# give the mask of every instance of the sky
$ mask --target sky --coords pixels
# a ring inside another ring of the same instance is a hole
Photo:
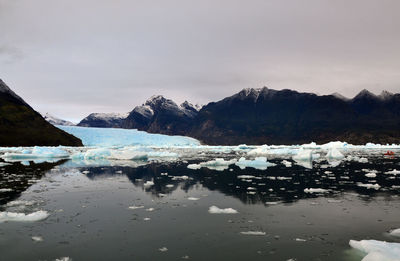
[[[180,103],[187,100],[193,103],[205,104],[231,95],[245,88],[293,89],[298,91],[322,94],[340,93],[351,98],[364,88],[378,94],[383,90],[400,93],[400,1],[392,0],[180,0],[0,0],[0,76],[8,85],[37,111],[50,113],[58,117],[76,122],[93,112],[128,112],[151,96],[161,94]]]

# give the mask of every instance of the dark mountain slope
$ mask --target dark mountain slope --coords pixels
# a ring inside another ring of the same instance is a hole
[[[208,144],[237,144],[241,143],[256,144],[294,144],[314,141],[318,143],[328,142],[334,140],[342,140],[356,144],[364,144],[368,142],[376,142],[385,143],[400,142],[400,124],[398,95],[390,95],[384,98],[379,96],[361,93],[351,100],[342,99],[334,95],[318,96],[314,94],[285,90],[279,91],[264,88],[260,89],[246,89],[232,96],[215,103],[211,103],[201,109],[191,130],[187,135],[197,138]]]
[[[185,102],[179,106],[171,100],[167,99],[159,95],[158,96],[154,96],[149,99],[141,106],[134,107],[134,109],[125,120],[122,125],[123,128],[134,128],[153,133],[159,133],[171,135],[185,135],[191,128],[193,124],[193,120],[196,116],[198,112],[197,108],[189,103]]]
[[[59,145],[72,146],[82,146],[81,140],[55,127],[46,121],[40,114],[35,111],[23,100],[18,96],[0,79],[0,146],[55,146]]]

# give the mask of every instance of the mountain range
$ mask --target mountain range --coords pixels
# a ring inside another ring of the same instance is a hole
[[[55,146],[59,145],[72,146],[82,146],[81,140],[63,131],[47,122],[39,113],[35,111],[20,97],[16,94],[0,79],[0,146]]]
[[[219,101],[210,103],[202,107],[193,105],[188,102],[178,105],[173,101],[162,96],[153,96],[142,105],[134,108],[125,118],[118,117],[118,124],[103,125],[100,127],[116,127],[143,130],[152,133],[158,133],[172,135],[184,135],[196,138],[206,144],[234,145],[243,143],[252,144],[297,144],[311,142],[323,143],[335,140],[341,140],[356,144],[364,144],[368,142],[383,143],[400,143],[400,94],[394,94],[384,91],[380,95],[376,95],[366,90],[362,91],[352,99],[348,99],[337,93],[330,95],[318,95],[311,93],[303,93],[291,90],[273,90],[265,87],[257,89],[249,88]],[[77,125],[95,127],[97,122],[86,119]]]

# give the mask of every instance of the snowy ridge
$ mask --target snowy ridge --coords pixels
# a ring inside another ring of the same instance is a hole
[[[153,109],[148,105],[144,105],[140,106],[136,106],[133,111],[141,115],[146,118],[150,118],[153,117],[154,113]]]
[[[54,125],[74,126],[75,126],[75,124],[69,121],[64,120],[56,117],[48,113],[40,113],[45,120]]]
[[[123,119],[127,117],[128,115],[128,113],[92,113],[87,117],[84,119],[91,118],[95,118],[107,121],[107,120],[116,119]]]

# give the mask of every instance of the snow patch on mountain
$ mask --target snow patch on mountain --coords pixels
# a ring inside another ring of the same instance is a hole
[[[61,119],[54,116],[48,113],[41,113],[42,117],[47,121],[53,125],[73,126],[77,125],[73,123],[72,122]]]

